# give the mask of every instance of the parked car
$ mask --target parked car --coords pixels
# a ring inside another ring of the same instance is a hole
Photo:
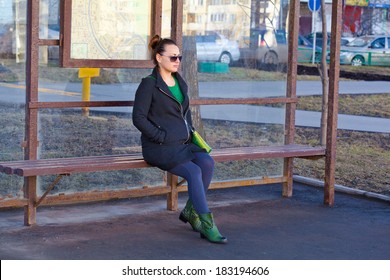
[[[316,39],[316,46],[322,46],[323,37],[323,33],[321,32],[317,32],[315,33]],[[311,34],[307,34],[305,37],[312,45],[314,41],[314,33],[309,33]],[[327,32],[327,43],[329,46],[330,40],[330,32]]]
[[[298,41],[298,62],[303,63],[309,63],[313,62],[313,47],[314,47],[312,43],[303,36],[299,34]],[[315,49],[315,59],[314,61],[317,62],[321,61],[321,58],[322,50],[320,46],[316,46]]]
[[[255,59],[257,63],[256,64],[258,68],[277,69],[281,66],[288,64],[288,45],[287,40],[276,40],[278,41],[271,46],[271,44],[262,44],[254,51],[247,49],[243,54],[244,58],[248,60]],[[298,62],[308,62],[306,63],[312,62],[313,50],[313,46],[304,36],[300,35],[298,37]],[[318,46],[316,46],[315,51],[315,60],[316,62],[320,61],[321,57],[322,49]]]
[[[316,32],[316,46],[322,47],[323,37],[323,36],[322,32]],[[353,38],[354,37],[347,36],[343,36],[340,38],[340,42],[341,46],[347,45]],[[305,36],[305,38],[312,44],[313,44],[314,38],[314,33],[311,33]],[[331,38],[331,33],[329,32],[327,32],[327,45],[329,49]]]
[[[390,37],[386,37],[382,35],[383,36],[365,36],[359,37],[352,41],[347,45],[341,48],[340,55],[340,64],[347,64],[355,66],[367,65],[390,66]],[[327,59],[330,59],[329,55]]]
[[[198,61],[207,61],[220,62],[230,64],[234,61],[239,60],[240,56],[240,52],[239,47],[237,41],[229,40],[222,35],[215,33],[216,34],[204,35],[200,35],[196,36],[196,40],[197,56]]]

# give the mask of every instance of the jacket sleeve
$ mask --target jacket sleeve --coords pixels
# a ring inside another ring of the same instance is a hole
[[[158,143],[163,143],[165,138],[166,132],[161,129],[151,122],[148,118],[148,114],[152,103],[152,99],[154,86],[154,82],[150,79],[144,78],[140,84],[136,92],[135,97],[132,116],[133,123],[138,130],[153,142]]]

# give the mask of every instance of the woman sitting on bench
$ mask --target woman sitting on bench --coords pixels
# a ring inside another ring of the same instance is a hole
[[[153,61],[156,66],[151,75],[142,80],[136,92],[133,110],[133,123],[141,132],[142,153],[146,162],[161,169],[181,177],[187,180],[189,198],[179,218],[185,223],[189,222],[194,230],[200,233],[201,237],[215,243],[227,243],[227,238],[221,235],[214,221],[213,216],[208,207],[206,193],[213,175],[214,161],[206,151],[193,144],[191,140],[192,121],[189,106],[188,88],[186,83],[178,73],[181,59],[180,50],[172,39],[162,39],[156,34],[149,43]]]

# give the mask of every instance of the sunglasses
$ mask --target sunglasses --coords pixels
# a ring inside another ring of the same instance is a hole
[[[178,58],[180,62],[182,60],[182,56],[169,56],[161,54],[163,56],[169,57],[171,63],[172,62],[176,62],[177,60]]]

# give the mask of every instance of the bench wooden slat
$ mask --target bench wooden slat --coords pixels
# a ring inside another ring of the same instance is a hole
[[[69,166],[73,166],[86,165],[97,162],[101,164],[110,163],[114,162],[119,163],[122,161],[143,160],[142,153],[136,153],[134,154],[122,154],[118,155],[98,156],[79,157],[71,158],[63,158],[31,160],[23,160],[19,161],[7,162],[0,163],[0,171],[9,174],[14,174],[13,169],[23,169],[47,167],[58,166],[62,166],[64,167]]]
[[[125,154],[101,156],[95,156],[68,158],[45,159],[35,160],[26,160],[0,163],[0,171],[9,174],[15,174],[21,176],[38,176],[58,174],[68,174],[84,172],[91,172],[117,170],[124,170],[134,168],[140,168],[151,167],[143,159],[141,153],[135,153],[133,154]],[[266,158],[313,157],[325,155],[325,147],[315,147],[292,144],[290,145],[269,146],[247,147],[243,147],[216,149],[211,152],[211,156],[218,162],[237,160],[246,160]]]
[[[20,168],[13,168],[13,174],[26,177],[29,176],[38,176],[58,174],[69,174],[87,172],[109,171],[118,170],[124,170],[134,168],[140,168],[151,167],[142,159],[133,160],[114,162],[98,162],[86,164],[63,165],[51,166],[47,166],[35,167],[35,166]]]
[[[301,145],[291,144],[292,145],[270,146],[244,147],[238,148],[227,148],[218,150],[214,150],[210,153],[216,161],[220,162],[234,160],[258,159],[263,158],[283,158],[300,157],[321,156],[325,155],[325,147],[314,147]]]
[[[4,166],[19,166],[25,164],[29,165],[32,164],[40,164],[45,163],[49,164],[54,163],[65,161],[69,162],[73,161],[76,162],[81,160],[86,161],[91,160],[89,161],[93,161],[97,160],[98,161],[106,159],[114,159],[119,158],[117,159],[124,158],[128,159],[131,157],[138,158],[142,158],[142,154],[140,153],[133,153],[131,154],[116,154],[112,155],[94,156],[71,157],[65,158],[51,158],[45,159],[31,160],[25,161],[27,160],[21,160],[5,162],[1,162],[0,164],[0,168]]]

